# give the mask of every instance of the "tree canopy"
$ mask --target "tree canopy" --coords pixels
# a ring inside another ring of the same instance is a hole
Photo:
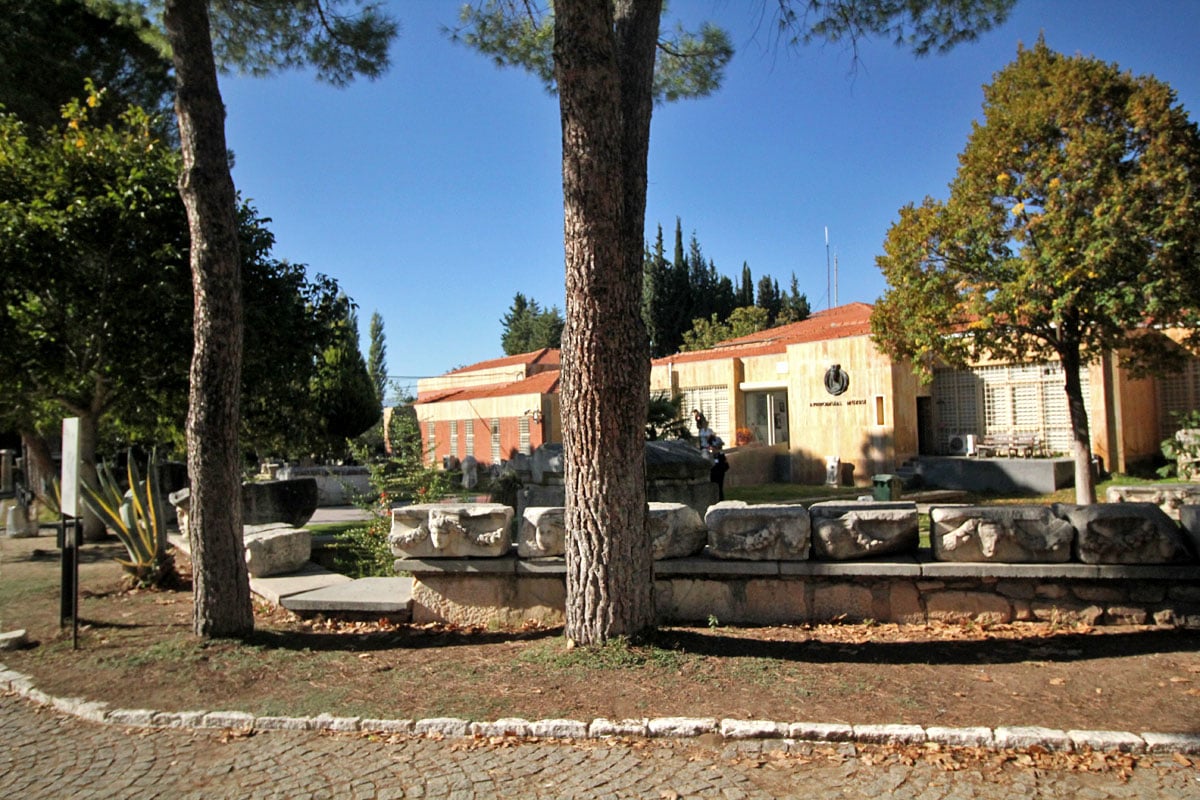
[[[893,356],[910,359],[927,374],[937,363],[962,364],[982,356],[1005,360],[1059,360],[1064,368],[1075,443],[1077,494],[1081,502],[1091,501],[1090,436],[1078,375],[1079,367],[1107,352],[1119,350],[1125,363],[1152,369],[1179,349],[1153,330],[1175,326],[1187,330],[1193,345],[1200,337],[1200,286],[1195,279],[1200,245],[1200,136],[1168,85],[1150,76],[1135,76],[1093,58],[1057,54],[1040,41],[997,74],[984,91],[983,123],[974,124],[946,202],[932,199],[903,208],[877,261],[890,286],[875,310],[871,326],[877,343]]]
[[[517,292],[509,310],[501,320],[502,330],[501,344],[505,355],[515,355],[530,352],[544,348],[560,348],[563,330],[565,322],[559,309],[555,305],[548,309],[542,309],[539,303],[531,297],[527,298],[523,293]]]

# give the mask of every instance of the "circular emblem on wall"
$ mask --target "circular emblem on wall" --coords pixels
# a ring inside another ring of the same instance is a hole
[[[835,396],[843,394],[848,389],[849,383],[849,377],[847,372],[841,369],[840,364],[834,364],[827,369],[824,378],[824,384],[828,393]]]

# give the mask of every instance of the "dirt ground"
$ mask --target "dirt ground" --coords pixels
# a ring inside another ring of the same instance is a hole
[[[903,723],[956,726],[1038,725],[1056,728],[1200,733],[1200,632],[1151,628],[1068,628],[1030,623],[1003,625],[814,625],[753,628],[663,628],[653,645],[567,649],[561,630],[532,628],[513,632],[301,619],[261,603],[256,610],[256,633],[248,642],[203,642],[191,634],[191,589],[167,592],[122,591],[115,545],[86,545],[82,557],[79,649],[72,649],[71,628],[59,629],[59,560],[53,537],[0,539],[0,632],[24,627],[32,644],[23,650],[0,653],[0,664],[31,675],[39,688],[51,694],[107,701],[116,706],[168,710],[242,710],[261,715],[335,715],[386,718],[463,717],[478,721],[505,717],[578,719],[701,716],[840,723]]]

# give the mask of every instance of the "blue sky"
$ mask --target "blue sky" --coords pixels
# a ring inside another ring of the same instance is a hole
[[[530,74],[501,69],[440,33],[457,19],[457,0],[396,0],[389,5],[403,29],[392,50],[392,69],[381,79],[336,90],[299,71],[263,79],[226,76],[222,82],[236,186],[267,217],[277,238],[275,255],[335,277],[359,306],[363,350],[372,311],[385,319],[388,373],[411,387],[417,378],[501,355],[501,319],[518,290],[547,306],[563,306],[561,162],[557,103]],[[775,48],[760,0],[673,0],[670,13],[688,23],[711,20],[729,31],[737,52],[717,95],[656,108],[652,124],[646,236],[662,224],[669,248],[677,216],[721,272],[737,278],[745,261],[756,278],[771,273],[785,290],[793,272],[816,310],[836,302],[873,301],[886,289],[874,260],[900,207],[929,195],[943,198],[982,100],[981,87],[1040,34],[1055,51],[1095,56],[1136,74],[1152,74],[1170,84],[1195,121],[1200,108],[1200,0],[1020,0],[1006,25],[945,55],[920,58],[880,40],[862,47],[857,68],[841,45],[814,45],[797,50]],[[828,289],[825,228],[837,270],[836,299]]]

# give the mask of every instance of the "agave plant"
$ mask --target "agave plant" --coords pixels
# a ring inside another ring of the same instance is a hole
[[[128,553],[129,559],[116,559],[130,576],[134,585],[142,588],[161,587],[176,578],[173,560],[167,551],[166,524],[154,452],[148,461],[146,480],[142,480],[131,452],[127,460],[128,496],[106,463],[101,463],[97,470],[98,488],[84,485],[83,501],[120,540]]]

